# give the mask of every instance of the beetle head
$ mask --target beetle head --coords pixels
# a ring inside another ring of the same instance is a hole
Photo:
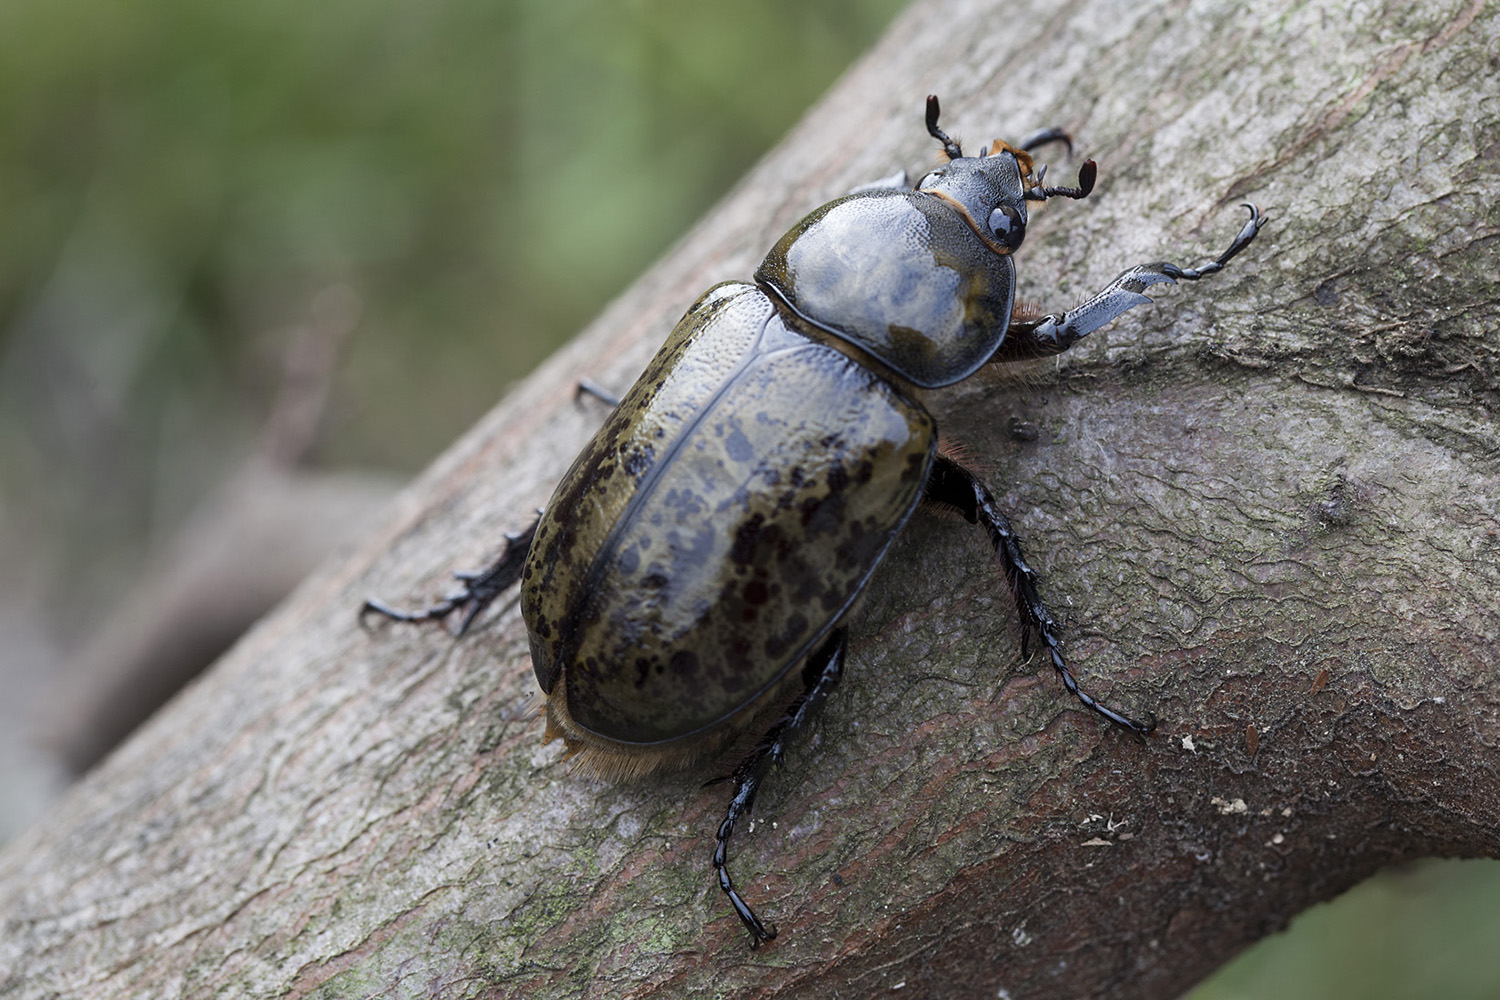
[[[927,98],[926,121],[928,132],[941,143],[947,163],[923,177],[917,189],[935,194],[960,206],[980,234],[1000,253],[1011,253],[1023,242],[1027,220],[1027,201],[1043,201],[1052,196],[1083,198],[1092,190],[1098,172],[1095,162],[1088,159],[1081,167],[1077,187],[1043,187],[1046,167],[1037,167],[1028,148],[1055,139],[1067,140],[1066,134],[1049,130],[1019,149],[999,139],[972,158],[964,156],[959,144],[938,126],[940,107],[936,95]]]

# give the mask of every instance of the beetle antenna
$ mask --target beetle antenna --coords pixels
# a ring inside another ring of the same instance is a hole
[[[1066,186],[1042,187],[1039,183],[1026,191],[1024,199],[1034,201],[1043,201],[1054,195],[1074,199],[1084,198],[1093,190],[1097,176],[1097,163],[1089,158],[1080,167],[1077,187]]]
[[[935,95],[928,95],[926,103],[926,126],[929,134],[943,144],[943,151],[950,160],[957,159],[963,156],[960,145],[946,134],[938,125],[940,111],[939,98]]]

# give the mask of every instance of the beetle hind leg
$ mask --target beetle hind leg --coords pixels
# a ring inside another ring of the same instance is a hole
[[[539,517],[526,530],[514,535],[506,535],[506,544],[497,559],[483,570],[455,572],[455,576],[462,585],[462,589],[425,608],[414,610],[401,610],[374,598],[367,598],[360,609],[359,619],[362,624],[370,614],[405,623],[441,622],[457,611],[463,611],[456,633],[462,635],[478,615],[520,579],[531,542],[540,521]]]
[[[1132,732],[1147,734],[1155,729],[1156,721],[1142,722],[1125,715],[1099,702],[1081,688],[1062,653],[1057,636],[1057,626],[1039,596],[1039,576],[1025,560],[1018,537],[986,487],[968,469],[941,453],[936,459],[926,485],[925,499],[956,510],[970,522],[982,524],[989,533],[1012,589],[1022,624],[1023,655],[1028,655],[1032,638],[1039,640],[1064,685],[1084,706],[1115,724]]]
[[[761,921],[735,888],[727,867],[728,842],[737,821],[751,811],[758,790],[773,766],[780,766],[789,737],[799,730],[821,709],[829,694],[841,678],[846,650],[846,632],[839,628],[808,661],[802,672],[806,690],[745,757],[727,780],[734,784],[735,790],[717,833],[713,864],[721,888],[743,924],[752,936],[752,948],[777,937],[776,926]]]

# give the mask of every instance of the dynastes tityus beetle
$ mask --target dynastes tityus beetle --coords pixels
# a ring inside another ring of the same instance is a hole
[[[1103,705],[1078,688],[1013,528],[980,478],[939,448],[936,422],[912,392],[959,383],[985,365],[1056,355],[1147,297],[1141,292],[1156,283],[1196,280],[1221,269],[1254,239],[1263,222],[1256,208],[1226,252],[1195,269],[1157,262],[1131,268],[1073,310],[1040,316],[1016,305],[1013,256],[1025,237],[1029,202],[1087,196],[1097,173],[1086,160],[1075,187],[1049,187],[1029,151],[1066,134],[1043,131],[1017,147],[999,141],[970,158],[940,129],[937,97],[928,97],[925,123],[947,159],[910,189],[901,175],[815,209],[777,242],[749,282],[720,283],[697,301],[562,480],[546,510],[482,573],[460,575],[466,588],[429,609],[405,613],[373,600],[363,609],[407,621],[440,620],[461,609],[461,628],[518,579],[536,679],[546,696],[546,731],[598,773],[637,774],[714,755],[755,726],[765,734],[730,777],[733,791],[712,858],[721,888],[756,944],[777,935],[737,893],[726,867],[727,841],[791,736],[818,711],[844,671],[846,614],[908,518],[923,500],[951,508],[987,529],[1013,593],[1026,641],[1037,639],[1068,690],[1090,709],[1129,731],[1153,728]]]

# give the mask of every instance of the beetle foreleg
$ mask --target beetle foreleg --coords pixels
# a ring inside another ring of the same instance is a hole
[[[758,790],[771,768],[781,763],[788,740],[818,712],[841,677],[846,649],[846,632],[839,628],[809,660],[803,671],[805,691],[737,767],[730,779],[735,784],[735,791],[717,833],[713,863],[720,885],[742,922],[752,935],[752,948],[775,938],[778,934],[774,925],[763,923],[735,889],[727,867],[727,846],[736,822],[751,811]]]
[[[1067,690],[1088,708],[1112,722],[1130,731],[1144,734],[1154,731],[1155,720],[1144,723],[1131,718],[1099,702],[1081,688],[1062,654],[1056,633],[1057,627],[1039,596],[1039,577],[1025,560],[1019,540],[1005,515],[1001,513],[988,489],[965,467],[939,453],[929,474],[925,498],[956,510],[970,522],[982,524],[989,533],[1011,586],[1022,624],[1023,655],[1028,655],[1031,637],[1039,639]]]
[[[505,546],[498,558],[484,570],[455,572],[454,576],[462,583],[463,589],[447,596],[435,604],[421,610],[403,611],[371,597],[366,599],[358,615],[361,623],[372,613],[393,620],[410,623],[445,621],[453,612],[464,609],[456,634],[462,635],[478,615],[519,580],[533,536],[540,522],[539,518],[517,535],[507,535]]]
[[[1070,310],[1033,319],[1013,319],[1005,338],[990,360],[994,362],[1007,362],[1052,356],[1068,350],[1078,341],[1134,307],[1152,301],[1143,292],[1152,285],[1182,280],[1195,281],[1221,270],[1235,256],[1251,243],[1266,220],[1254,205],[1246,205],[1251,215],[1228,249],[1216,258],[1195,268],[1184,268],[1165,262],[1138,265],[1123,272],[1101,291]]]

